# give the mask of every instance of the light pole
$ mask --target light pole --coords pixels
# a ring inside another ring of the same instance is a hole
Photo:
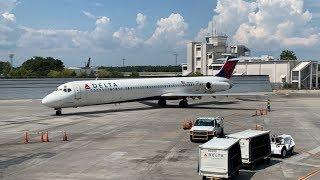
[[[173,51],[173,55],[175,56],[175,66],[177,66],[178,60],[178,53],[174,52]]]
[[[123,58],[122,61],[122,65],[124,68],[125,64],[125,60],[127,59]]]
[[[13,67],[13,58],[15,54],[13,53],[9,53],[10,63],[11,63],[11,67]]]

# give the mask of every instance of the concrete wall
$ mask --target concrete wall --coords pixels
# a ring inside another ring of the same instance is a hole
[[[239,62],[236,67],[235,72],[238,73],[242,73],[248,75],[269,75],[270,82],[275,83],[282,83],[284,82],[291,83],[291,71],[298,62],[294,61],[265,61],[259,62]],[[282,77],[285,76],[284,80]]]
[[[231,89],[227,91],[221,92],[221,94],[230,93],[244,93],[263,92],[271,92],[272,90],[271,85],[269,79],[269,77],[264,75],[242,75],[240,76],[232,76],[231,79],[232,84],[233,82],[233,86]]]

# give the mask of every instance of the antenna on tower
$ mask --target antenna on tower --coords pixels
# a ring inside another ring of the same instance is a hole
[[[215,35],[217,35],[217,27],[216,29],[217,26],[215,21]]]
[[[211,36],[215,35],[213,33],[214,30],[213,29],[213,19],[211,22],[212,29]]]

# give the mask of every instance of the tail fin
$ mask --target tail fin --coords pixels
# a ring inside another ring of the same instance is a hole
[[[232,75],[236,65],[238,61],[239,60],[233,60],[231,59],[235,57],[229,56],[228,57],[225,63],[221,69],[220,70],[218,74],[215,75],[219,77],[223,77],[229,79]]]

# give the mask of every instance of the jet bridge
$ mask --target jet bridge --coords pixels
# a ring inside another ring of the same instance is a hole
[[[304,62],[300,62],[297,66],[292,69],[291,77],[291,81],[293,85],[294,85],[300,89],[309,89],[318,88],[318,64],[317,62],[309,61],[302,61]]]

